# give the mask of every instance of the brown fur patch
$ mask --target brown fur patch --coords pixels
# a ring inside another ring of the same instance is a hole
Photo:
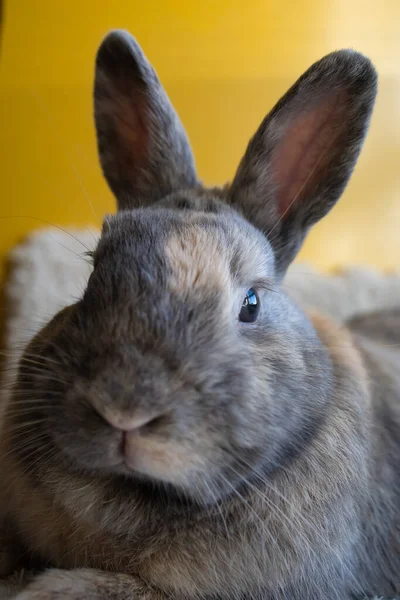
[[[309,316],[321,340],[327,348],[332,360],[333,364],[339,364],[355,377],[364,388],[365,399],[369,398],[370,394],[368,383],[368,376],[364,362],[361,353],[356,347],[354,339],[349,330],[335,322],[331,319],[324,315],[315,311],[310,311]]]
[[[171,267],[172,273],[168,283],[172,292],[183,296],[195,290],[210,289],[214,288],[223,290],[231,288],[229,266],[226,256],[222,249],[218,240],[213,238],[207,230],[191,225],[183,232],[172,234],[165,245],[165,253]]]

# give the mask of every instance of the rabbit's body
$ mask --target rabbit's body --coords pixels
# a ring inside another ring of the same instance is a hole
[[[279,283],[311,224],[321,218],[338,198],[357,158],[375,96],[375,74],[368,60],[351,52],[335,53],[313,66],[278,104],[253,138],[231,187],[210,191],[198,185],[187,138],[155,75],[134,40],[118,32],[106,39],[98,54],[95,94],[100,157],[109,182],[119,199],[121,212],[105,221],[101,239],[94,255],[94,269],[82,300],[60,313],[30,344],[21,363],[18,380],[3,416],[0,457],[4,483],[0,490],[3,524],[15,532],[15,543],[24,543],[28,556],[54,568],[33,581],[18,599],[82,598],[127,600],[192,599],[232,600],[341,600],[366,593],[392,594],[400,591],[398,542],[399,494],[399,385],[395,352],[316,315],[308,317],[283,294]],[[383,360],[392,351],[393,361]]]

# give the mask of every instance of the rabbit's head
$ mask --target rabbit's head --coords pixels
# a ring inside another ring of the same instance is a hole
[[[211,502],[238,487],[242,481],[258,473],[269,474],[300,452],[321,422],[329,396],[332,374],[328,356],[311,325],[280,289],[281,278],[298,251],[309,228],[328,212],[342,193],[356,162],[369,121],[376,92],[376,74],[368,59],[352,51],[337,51],[313,65],[273,108],[251,140],[231,185],[222,189],[206,189],[199,184],[187,136],[159,80],[134,39],[128,33],[116,31],[106,37],[97,54],[94,96],[99,151],[103,172],[118,201],[118,212],[104,220],[101,238],[93,256],[93,271],[82,299],[58,315],[32,342],[22,363],[16,390],[31,390],[36,416],[34,431],[19,451],[30,459],[32,452],[93,476],[122,478],[183,494],[193,500]],[[32,412],[25,410],[17,418],[32,421]]]

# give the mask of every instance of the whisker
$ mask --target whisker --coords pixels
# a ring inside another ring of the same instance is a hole
[[[92,213],[98,223],[99,219],[95,211],[87,190],[80,175],[75,163],[73,160],[71,155],[65,146],[62,146],[62,149],[69,161],[75,175],[79,183],[83,193],[91,209]],[[32,94],[43,113],[46,117],[48,121],[53,127],[55,131],[57,131],[57,127],[55,122],[49,110],[37,94]],[[59,139],[57,136],[57,140]]]
[[[231,548],[231,535],[227,523],[226,516],[224,515],[223,508],[218,500],[216,495],[207,481],[204,478],[203,484],[207,489],[213,501],[213,506],[216,507],[224,527],[226,534],[226,538],[228,542],[228,547]],[[210,512],[210,509],[207,510]]]
[[[12,431],[16,431],[36,426],[42,423],[46,420],[42,416],[41,418],[33,419],[34,420],[24,422],[14,425],[10,428]]]
[[[1,460],[3,460],[14,454],[29,448],[34,444],[42,440],[47,440],[47,434],[35,431],[36,435],[31,435],[27,438],[26,432],[19,431],[13,434],[13,439],[16,443],[12,445],[10,449],[5,453],[1,455]],[[29,464],[33,464],[36,462],[36,458],[31,463]],[[22,442],[18,442],[19,438],[21,438]],[[25,473],[29,471],[26,469]],[[32,429],[32,434],[34,431]]]
[[[55,228],[63,232],[68,235],[84,247],[86,251],[91,251],[79,238],[75,236],[69,231],[60,226],[50,222],[38,217],[34,217],[29,215],[4,215],[0,217],[0,219],[29,219],[43,223]]]
[[[32,356],[31,358],[29,354],[24,355],[19,361],[20,365],[27,363],[42,366],[40,367],[45,366],[49,363],[51,363],[61,367],[63,365],[62,364],[56,361],[49,359],[47,359],[47,357],[40,357],[41,356],[39,354],[38,357],[34,358]],[[7,354],[3,352],[0,352],[0,355],[5,356],[7,356]],[[40,361],[38,360],[39,356],[42,360]]]
[[[32,390],[30,386],[16,390],[12,395],[12,404],[19,404],[17,403],[25,404],[29,401],[33,402],[37,402],[42,400],[41,396],[38,396],[37,390]],[[50,398],[59,397],[62,395],[60,392],[52,390],[54,391],[46,391],[46,398],[48,397]]]
[[[53,445],[47,442],[43,443],[42,451],[40,457],[40,468],[45,469],[50,464],[50,460],[48,460],[54,456],[54,449]],[[16,451],[22,451],[26,452],[26,450],[39,442],[43,442],[43,440],[47,440],[47,436],[36,436],[30,443],[12,450],[2,457],[4,459],[9,455]],[[38,463],[35,454],[35,458],[26,463],[22,469],[18,473],[18,477],[23,476],[29,476],[37,465]]]
[[[44,177],[42,177],[41,181],[46,184],[49,189],[51,190],[52,194],[59,198],[61,202],[65,202],[65,198],[61,195],[57,189],[54,189],[54,186],[50,184],[50,182]],[[85,229],[89,234],[92,238],[94,243],[97,245],[98,240],[96,238],[91,229],[87,226],[85,226]],[[96,219],[97,222],[98,220],[97,215],[93,213]],[[86,254],[92,254],[91,250]]]
[[[240,457],[236,456],[236,460],[241,462],[244,467],[248,469],[251,474],[255,475],[262,484],[284,502],[297,517],[301,523],[311,530],[322,543],[322,547],[333,552],[337,559],[339,564],[342,564],[341,557],[336,549],[326,543],[327,541],[315,525],[300,512],[292,502],[288,499],[269,481],[250,465]],[[274,505],[274,509],[278,511],[279,515],[287,521],[290,527],[291,522],[288,516],[269,498],[264,494],[255,486],[244,477],[245,484],[247,485],[264,500]],[[346,567],[346,574],[351,577],[354,583],[359,590],[360,585],[354,574]],[[297,530],[305,541],[310,543],[310,540],[301,532]],[[315,558],[320,562],[313,548],[310,546],[309,548],[312,552]],[[235,472],[235,474],[240,476],[241,475],[232,468],[228,467]],[[285,471],[287,469],[281,469]]]
[[[48,404],[46,405],[42,404],[38,405],[35,404],[30,407],[10,407],[14,410],[5,409],[5,414],[10,417],[14,417],[23,416],[29,414],[37,414],[38,412],[50,410],[55,409],[54,405]]]
[[[277,540],[273,537],[271,532],[267,529],[264,522],[255,510],[239,491],[231,484],[227,478],[226,479],[221,473],[220,476],[221,478],[227,486],[231,489],[232,493],[236,495],[241,502],[250,512],[256,520],[261,526],[263,533],[267,535],[269,539],[273,542],[279,551],[282,552],[282,548],[279,548]]]

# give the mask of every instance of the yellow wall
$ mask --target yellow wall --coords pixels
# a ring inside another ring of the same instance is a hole
[[[141,0],[6,0],[0,54],[0,150],[1,156],[0,263],[8,249],[32,229],[42,225],[41,220],[61,225],[100,223],[103,213],[114,209],[113,200],[98,167],[92,118],[91,93],[94,55],[101,38],[109,28],[124,27],[134,33],[157,69],[188,130],[195,152],[200,176],[207,183],[221,183],[230,178],[250,136],[263,116],[294,79],[315,60],[335,48],[351,46],[371,56],[380,72],[380,94],[370,134],[354,177],[340,204],[309,238],[300,257],[324,268],[350,263],[366,263],[386,268],[397,267],[400,254],[400,34],[400,0],[285,0]]]

